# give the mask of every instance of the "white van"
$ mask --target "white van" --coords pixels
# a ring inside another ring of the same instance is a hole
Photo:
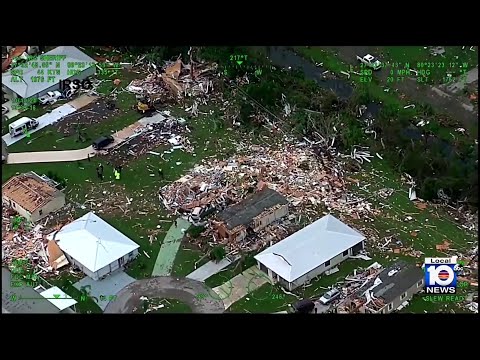
[[[10,124],[9,125],[9,132],[12,138],[13,137],[26,133],[29,130],[36,128],[39,124],[37,120],[26,117],[22,117],[21,119],[15,121]]]

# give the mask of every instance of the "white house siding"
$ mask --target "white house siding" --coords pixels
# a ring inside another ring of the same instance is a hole
[[[31,215],[28,211],[21,207],[19,205],[9,198],[8,197],[4,197],[3,200],[3,202],[7,204],[13,209],[21,216],[25,218],[27,221],[31,221]]]
[[[45,205],[42,207],[34,211],[31,215],[31,220],[29,221],[35,222],[51,213],[56,211],[62,208],[65,204],[65,197],[63,194],[59,196],[54,198]],[[40,210],[42,210],[42,214],[40,216]]]
[[[82,71],[82,72],[67,78],[68,79],[73,81],[73,80],[77,79],[81,80],[85,79],[90,76],[94,76],[96,68],[95,66],[92,66],[88,68]],[[38,93],[31,97],[33,97],[38,98],[46,94],[47,92],[52,91],[60,90],[60,81],[55,84],[44,90]]]
[[[343,252],[330,260],[330,264],[326,267],[324,263],[294,281],[289,283],[285,281],[279,281],[282,286],[286,287],[290,291],[295,289],[310,281],[323,273],[328,270],[336,266],[345,260],[348,259],[349,255],[352,255],[352,248],[348,249],[348,253],[345,255],[343,255]],[[268,268],[268,276],[274,281],[278,280],[272,276],[273,272]],[[264,266],[258,265],[262,271]],[[354,245],[357,246],[358,244]]]

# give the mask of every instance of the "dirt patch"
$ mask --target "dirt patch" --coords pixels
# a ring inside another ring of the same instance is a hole
[[[148,214],[157,213],[159,207],[154,204],[148,196],[142,197],[143,189],[138,191],[133,197],[127,197],[128,192],[123,184],[113,183],[107,183],[100,186],[97,184],[91,185],[87,192],[87,196],[82,199],[72,199],[76,204],[76,206],[88,211],[94,211],[100,214],[117,215],[131,219],[133,217],[144,216]]]
[[[65,117],[62,121],[54,125],[58,132],[59,132],[66,136],[70,136],[76,134],[79,127],[81,131],[85,129],[85,125],[91,125],[100,123],[112,117],[122,114],[121,110],[117,108],[111,109],[107,108],[107,102],[103,99],[98,99],[98,100],[86,106],[80,111],[74,113],[70,116]]]
[[[179,124],[177,120],[173,119],[168,119],[160,123],[147,125],[145,132],[127,141],[118,148],[110,150],[105,154],[100,155],[109,162],[118,166],[123,166],[130,161],[135,159],[160,146],[164,145],[169,147],[173,145],[168,142],[172,137],[177,136],[178,143],[186,152],[193,152],[193,147],[191,147],[188,139],[181,136],[186,130],[186,127]],[[151,154],[161,159],[163,155],[162,153]],[[158,169],[149,169],[154,173]],[[173,150],[166,150],[167,154]]]

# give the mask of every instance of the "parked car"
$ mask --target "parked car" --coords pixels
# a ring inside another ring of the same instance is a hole
[[[376,58],[370,54],[368,54],[362,57],[358,56],[357,55],[357,60],[358,60],[364,64],[368,67],[372,68],[374,70],[378,70],[382,68],[382,63]]]
[[[328,291],[324,294],[322,296],[319,300],[321,303],[325,305],[329,303],[340,296],[341,292],[336,288],[334,288]]]
[[[94,141],[92,144],[93,149],[98,150],[100,150],[104,148],[114,142],[114,138],[113,137],[108,135],[109,136],[103,136]]]
[[[58,91],[49,91],[38,99],[41,104],[44,105],[48,104],[52,104],[59,100],[62,96],[62,94]]]

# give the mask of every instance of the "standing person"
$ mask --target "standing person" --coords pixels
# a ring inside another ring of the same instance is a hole
[[[158,174],[161,179],[164,179],[163,169],[159,168],[158,170]]]
[[[178,218],[174,220],[176,221],[174,222],[176,229],[178,226]]]
[[[90,153],[88,153],[87,156],[88,161],[90,162],[91,161],[90,157]]]

